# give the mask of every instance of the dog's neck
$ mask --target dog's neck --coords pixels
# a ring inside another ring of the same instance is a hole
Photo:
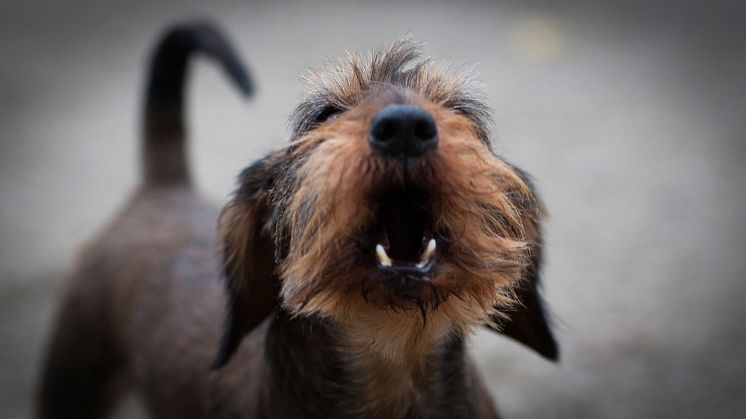
[[[417,418],[446,417],[450,418],[469,417],[469,387],[465,370],[464,346],[462,337],[439,335],[422,326],[422,318],[411,316],[412,322],[403,321],[403,317],[385,319],[361,318],[354,323],[342,323],[326,320],[291,317],[287,312],[280,311],[268,331],[266,353],[269,362],[271,381],[268,395],[272,406],[282,405],[288,412],[288,417],[308,417]],[[420,323],[415,328],[414,320]]]

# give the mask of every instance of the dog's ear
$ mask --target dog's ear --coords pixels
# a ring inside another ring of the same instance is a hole
[[[540,270],[542,262],[542,242],[540,221],[543,213],[542,206],[537,194],[527,174],[519,169],[513,167],[517,173],[529,187],[532,198],[526,201],[516,203],[524,213],[528,214],[527,233],[531,242],[529,250],[530,254],[529,264],[524,271],[523,277],[514,291],[517,304],[507,309],[503,307],[497,308],[504,316],[492,315],[492,324],[486,325],[490,329],[509,337],[527,346],[549,360],[556,361],[559,357],[559,349],[550,326],[549,318],[544,306],[543,300],[540,294]]]
[[[526,271],[526,276],[515,291],[517,304],[506,311],[503,307],[502,311],[507,317],[492,316],[493,323],[486,327],[505,335],[527,346],[549,360],[556,361],[559,357],[559,349],[550,326],[549,321],[539,289],[540,284],[539,271],[541,256],[541,251],[538,245],[532,256],[531,264]]]
[[[240,185],[231,202],[223,210],[218,221],[218,237],[222,258],[222,273],[227,289],[228,299],[227,318],[219,352],[212,367],[219,368],[227,362],[240,344],[242,338],[262,322],[278,305],[280,282],[276,272],[275,255],[275,247],[272,237],[272,216],[273,208],[270,201],[270,192],[279,169],[279,160],[276,155],[269,155],[253,164],[242,172],[239,178]]]

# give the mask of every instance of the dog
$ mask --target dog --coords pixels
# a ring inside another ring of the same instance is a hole
[[[143,181],[121,213],[83,251],[70,278],[47,353],[39,391],[37,415],[40,419],[106,417],[124,394],[134,389],[153,418],[495,418],[498,411],[465,350],[466,339],[481,325],[519,341],[552,361],[558,358],[558,349],[539,293],[543,207],[527,175],[497,155],[490,146],[488,107],[473,87],[470,75],[440,66],[420,56],[421,46],[408,37],[366,55],[350,54],[335,66],[308,71],[309,90],[293,115],[291,141],[247,167],[239,176],[237,191],[221,211],[201,199],[192,189],[184,146],[183,93],[190,56],[199,52],[215,60],[244,95],[252,93],[252,79],[228,41],[213,24],[194,22],[174,26],[162,37],[152,57],[144,113]]]

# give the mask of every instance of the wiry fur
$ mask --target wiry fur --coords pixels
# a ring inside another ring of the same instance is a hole
[[[474,124],[478,136],[487,143],[490,120],[490,109],[477,88],[477,83],[471,71],[457,71],[442,63],[436,63],[430,58],[422,58],[421,53],[422,45],[412,40],[409,35],[387,47],[375,50],[367,54],[349,53],[341,61],[328,63],[327,68],[310,68],[304,78],[308,88],[306,97],[296,109],[291,119],[293,130],[293,138],[298,138],[314,126],[314,118],[329,107],[339,110],[352,109],[365,99],[366,93],[378,85],[396,86],[408,89],[437,105],[456,110],[470,117]]]
[[[306,78],[311,88],[293,116],[293,137],[285,148],[271,154],[262,165],[272,168],[265,179],[264,195],[253,202],[274,209],[261,228],[270,233],[278,251],[275,259],[282,286],[280,300],[283,308],[298,317],[318,316],[333,320],[343,337],[338,347],[355,370],[362,371],[361,381],[370,411],[399,417],[414,407],[417,377],[422,376],[428,357],[454,336],[466,336],[474,326],[491,322],[506,316],[503,311],[520,303],[515,291],[525,278],[538,242],[541,208],[527,180],[492,152],[487,135],[489,109],[475,92],[468,74],[457,74],[420,57],[418,45],[406,39],[367,56],[351,55],[335,67],[311,70]],[[427,282],[405,292],[373,272],[358,248],[358,240],[380,205],[380,195],[391,189],[426,190],[435,228],[445,240],[439,268]],[[440,143],[434,154],[426,159],[395,161],[372,150],[367,141],[370,122],[380,108],[389,103],[415,103],[435,117]],[[228,275],[241,287],[246,275]],[[331,113],[338,115],[331,121],[322,120]],[[226,215],[235,211],[235,205],[229,205]],[[236,199],[245,200],[239,191]],[[252,260],[245,257],[239,265]]]
[[[549,358],[557,356],[538,293],[542,207],[526,175],[491,151],[489,139],[489,109],[473,88],[471,76],[421,58],[418,45],[407,38],[366,56],[350,54],[335,67],[312,70],[306,77],[311,88],[292,117],[293,134],[289,142],[243,170],[236,193],[219,215],[217,226],[218,261],[213,258],[209,217],[217,212],[197,199],[188,187],[185,158],[165,159],[161,168],[157,155],[180,148],[184,134],[179,88],[160,89],[154,81],[150,91],[169,100],[148,100],[147,129],[145,155],[147,180],[124,213],[91,248],[75,273],[50,351],[40,399],[40,417],[100,418],[110,407],[122,382],[138,386],[150,412],[159,417],[200,418],[492,418],[496,416],[490,397],[466,355],[464,341],[475,326],[485,325],[527,344]],[[423,277],[378,268],[366,243],[379,215],[391,208],[413,208],[438,241],[437,264]],[[438,135],[437,149],[417,158],[393,158],[375,151],[367,141],[372,119],[388,104],[415,104],[434,119]],[[183,77],[187,53],[204,47],[213,53],[244,90],[249,83],[233,53],[215,28],[186,25],[158,50],[155,80],[169,80],[169,70]],[[221,318],[227,318],[222,339],[218,338]],[[221,290],[217,274],[227,286]]]

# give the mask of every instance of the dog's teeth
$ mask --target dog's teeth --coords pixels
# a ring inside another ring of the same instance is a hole
[[[436,249],[437,244],[435,239],[431,238],[428,242],[427,246],[422,255],[421,258],[422,261],[429,261],[433,254]]]
[[[429,262],[433,255],[437,245],[435,238],[431,238],[421,256],[420,261],[416,266],[419,268],[423,267]]]
[[[386,267],[392,266],[392,261],[381,244],[377,244],[375,249],[376,251],[376,255],[379,263],[383,266],[388,266]]]

